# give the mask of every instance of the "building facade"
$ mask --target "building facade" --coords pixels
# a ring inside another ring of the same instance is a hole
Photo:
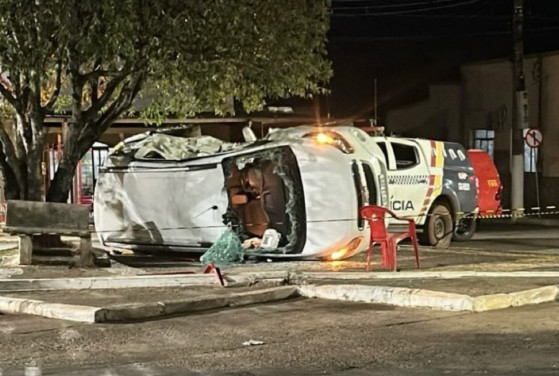
[[[387,111],[386,122],[387,129],[395,133],[413,137],[435,138],[443,140],[457,141],[471,148],[486,149],[493,157],[505,186],[503,201],[505,208],[510,206],[511,130],[513,122],[513,102],[514,98],[512,62],[508,60],[499,60],[478,62],[462,66],[460,70],[460,80],[450,83],[431,85],[428,99],[412,105]],[[559,52],[533,56],[527,56],[524,61],[524,71],[528,101],[528,126],[542,130],[544,141],[539,148],[533,149],[525,144],[524,150],[525,190],[525,207],[559,205],[559,151],[556,147],[559,141]]]

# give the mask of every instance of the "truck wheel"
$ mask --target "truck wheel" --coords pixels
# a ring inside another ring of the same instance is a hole
[[[475,218],[462,218],[459,222],[455,229],[452,239],[456,241],[467,241],[471,240],[476,230],[477,226],[477,222]]]
[[[426,221],[424,226],[423,233],[419,235],[420,244],[432,246],[436,248],[448,248],[453,234],[453,221],[450,212],[446,206],[439,204],[435,204],[435,205],[430,212],[429,216]]]

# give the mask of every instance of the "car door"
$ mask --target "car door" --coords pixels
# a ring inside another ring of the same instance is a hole
[[[427,198],[427,193],[429,186],[429,174],[425,157],[416,142],[409,140],[387,140],[379,147],[386,150],[386,154],[388,161],[388,169],[387,173],[390,197],[390,209],[400,216],[416,217],[423,206],[424,202]]]

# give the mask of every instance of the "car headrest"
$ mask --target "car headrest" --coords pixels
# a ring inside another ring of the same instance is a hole
[[[252,188],[252,190],[259,192],[261,192],[263,188],[263,179],[262,172],[258,169],[253,167],[248,170],[246,176],[248,185]]]

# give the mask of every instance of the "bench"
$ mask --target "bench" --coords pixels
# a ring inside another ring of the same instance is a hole
[[[61,203],[37,202],[32,201],[11,200],[7,201],[6,222],[3,232],[19,236],[20,240],[20,265],[32,265],[33,251],[33,237],[40,235],[75,236],[80,238],[79,255],[75,266],[93,266],[91,235],[89,229],[89,208],[85,206]]]

